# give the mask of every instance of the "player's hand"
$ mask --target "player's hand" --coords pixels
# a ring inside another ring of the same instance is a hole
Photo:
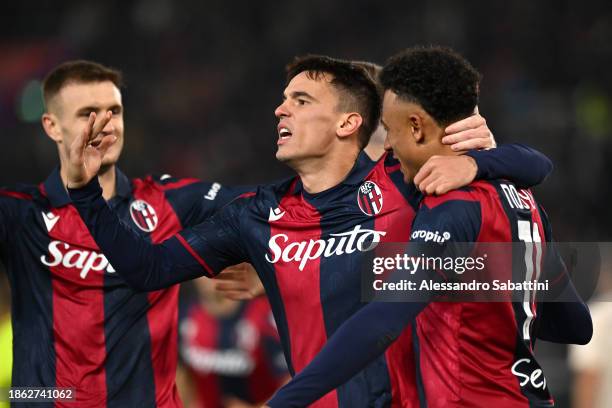
[[[213,280],[216,283],[214,288],[226,297],[233,300],[249,300],[265,294],[264,288],[253,266],[247,263],[244,263],[232,266],[225,269]]]
[[[421,192],[429,195],[433,194],[440,195],[452,190],[467,185],[473,181],[476,176],[478,168],[475,160],[471,157],[466,155],[454,156],[440,156],[436,155],[431,157],[421,168],[414,178],[414,183]]]
[[[458,152],[479,149],[487,149],[496,147],[496,143],[493,135],[486,123],[486,120],[481,116],[476,107],[475,113],[471,116],[448,126],[445,130],[446,136],[442,138],[442,143],[451,145],[451,149]]]
[[[90,114],[87,125],[81,134],[76,137],[69,149],[69,155],[67,173],[68,188],[78,188],[87,184],[91,179],[97,175],[101,166],[103,157],[110,146],[115,142],[117,138],[113,133],[112,126],[106,128],[112,118],[112,112],[109,111],[97,120],[94,111]]]

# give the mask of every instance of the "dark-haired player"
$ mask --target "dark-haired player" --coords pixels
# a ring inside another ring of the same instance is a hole
[[[40,185],[23,185],[10,189],[0,189],[0,256],[6,267],[12,291],[13,350],[14,354],[12,384],[16,387],[69,387],[75,390],[75,403],[80,407],[172,407],[181,405],[175,386],[177,355],[178,285],[150,293],[139,293],[127,286],[97,246],[82,222],[65,189],[68,150],[72,142],[87,128],[90,114],[111,111],[114,117],[100,130],[102,135],[111,135],[118,140],[105,154],[98,177],[104,199],[126,225],[137,235],[150,242],[160,242],[187,226],[198,224],[241,191],[216,184],[190,179],[176,179],[168,176],[129,180],[116,166],[123,146],[124,133],[121,74],[117,71],[89,61],[71,61],[58,66],[45,78],[43,87],[46,110],[41,120],[47,134],[57,145],[60,165]]]
[[[102,198],[94,176],[105,149],[114,138],[104,137],[98,149],[88,140],[100,141],[95,129],[73,145],[68,181],[72,197],[90,231],[118,271],[131,285],[141,290],[154,290],[203,275],[213,276],[226,266],[245,261],[251,262],[260,276],[270,301],[291,374],[302,370],[341,324],[361,307],[359,265],[380,242],[398,242],[408,240],[410,224],[421,196],[415,187],[404,184],[397,161],[388,155],[374,163],[362,151],[379,121],[381,101],[375,83],[359,65],[326,57],[310,56],[298,59],[290,65],[282,104],[274,111],[279,121],[277,158],[295,170],[298,175],[278,184],[263,186],[226,206],[211,219],[192,229],[183,231],[162,244],[154,245],[133,235],[119,223]],[[315,407],[412,406],[417,390],[397,388],[413,373],[403,370],[404,358],[410,356],[399,345],[358,374],[337,391],[327,394]],[[498,175],[514,175],[528,185],[542,178],[549,168],[549,162],[521,146],[507,146],[475,154],[480,171],[489,174],[497,166]],[[450,186],[432,171],[433,186],[441,191],[470,182],[477,172],[469,155],[446,159],[456,166]],[[408,332],[401,343],[411,340]]]
[[[520,189],[507,180],[475,181],[467,187],[437,196],[427,196],[421,202],[414,218],[407,256],[466,256],[452,243],[499,242],[525,242],[525,250],[516,258],[509,257],[504,265],[495,264],[495,277],[519,271],[524,274],[519,281],[542,278],[541,272],[546,265],[547,278],[556,283],[559,299],[573,299],[575,303],[565,302],[536,304],[532,294],[521,292],[519,298],[525,302],[432,302],[433,295],[413,301],[390,303],[374,302],[363,308],[339,328],[319,355],[269,402],[270,407],[305,407],[352,376],[383,352],[402,332],[407,325],[413,323],[415,366],[407,364],[405,370],[415,370],[419,397],[415,404],[422,407],[502,407],[507,408],[552,407],[554,403],[541,370],[533,355],[536,336],[553,341],[587,343],[593,330],[588,310],[576,294],[558,255],[547,241],[551,240],[550,226],[542,209],[538,206],[529,190]],[[399,159],[405,183],[411,183],[420,168],[431,156],[457,154],[441,143],[444,126],[470,114],[477,104],[479,75],[467,61],[449,49],[432,47],[408,49],[391,58],[383,70],[381,78],[384,87],[383,122],[388,132],[387,146]],[[412,276],[417,289],[424,280],[438,280],[441,270],[431,271],[420,269]],[[446,239],[434,242],[429,238],[437,232]],[[454,279],[451,271],[444,276],[445,280]],[[544,321],[538,322],[542,313]]]
[[[149,294],[136,293],[124,285],[95,244],[79,219],[64,188],[67,155],[70,144],[87,127],[90,113],[114,112],[112,120],[100,130],[101,135],[117,137],[117,141],[104,158],[98,178],[105,198],[124,221],[153,242],[159,242],[182,228],[199,222],[237,194],[237,190],[195,180],[163,177],[128,180],[115,165],[123,146],[123,110],[120,73],[95,63],[84,61],[74,61],[60,65],[49,74],[44,82],[46,112],[41,120],[47,133],[57,145],[61,165],[42,184],[0,190],[0,238],[1,256],[7,267],[13,293],[13,319],[15,334],[13,384],[17,386],[56,386],[76,388],[76,402],[83,406],[149,405],[168,406],[179,405],[174,385],[176,358],[176,287]],[[142,388],[154,391],[142,396]]]

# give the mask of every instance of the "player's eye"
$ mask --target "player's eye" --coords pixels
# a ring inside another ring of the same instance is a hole
[[[300,105],[304,105],[308,103],[309,102],[304,99],[297,99],[297,104]]]
[[[114,115],[118,115],[122,113],[122,108],[118,107],[116,107],[111,110],[113,114]]]

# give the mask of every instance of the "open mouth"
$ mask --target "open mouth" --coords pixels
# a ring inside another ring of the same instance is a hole
[[[292,137],[292,133],[288,128],[283,126],[279,126],[278,129],[278,133],[279,137],[278,144],[282,144],[283,143],[287,140]]]
[[[93,147],[97,148],[99,146],[102,141],[103,137],[101,136],[97,136],[97,137],[90,141],[91,142],[87,143]]]

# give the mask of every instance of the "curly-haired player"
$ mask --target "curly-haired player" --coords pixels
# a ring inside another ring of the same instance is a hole
[[[404,302],[387,303],[374,302],[361,309],[338,329],[317,357],[269,402],[270,407],[305,407],[347,380],[395,343],[405,328],[411,323],[414,363],[406,360],[403,371],[415,373],[414,384],[403,383],[404,388],[416,385],[419,397],[414,406],[442,408],[500,406],[505,408],[552,407],[554,403],[542,372],[534,356],[535,339],[584,344],[590,340],[592,325],[588,309],[577,295],[558,254],[551,243],[551,231],[546,215],[529,191],[504,180],[476,181],[465,188],[422,199],[412,224],[410,243],[404,255],[416,259],[425,253],[432,257],[457,257],[471,255],[453,243],[502,242],[525,242],[525,248],[516,254],[506,251],[502,262],[487,267],[497,276],[508,276],[526,281],[545,279],[556,282],[549,295],[564,302],[539,303],[534,291],[524,289],[517,293],[521,302],[499,300],[491,303],[477,302],[435,302],[434,293],[422,290],[419,298],[405,296]],[[457,154],[441,142],[445,125],[472,112],[478,101],[480,76],[466,60],[451,50],[437,47],[410,48],[392,57],[382,71],[381,80],[384,87],[383,122],[388,132],[386,148],[392,151],[400,161],[405,183],[411,183],[420,167],[433,155],[447,156]],[[454,282],[458,278],[452,270],[419,268],[408,276],[416,289],[429,281]],[[430,239],[439,233],[444,239]],[[398,284],[396,272],[391,283]],[[471,251],[479,246],[469,245]]]

